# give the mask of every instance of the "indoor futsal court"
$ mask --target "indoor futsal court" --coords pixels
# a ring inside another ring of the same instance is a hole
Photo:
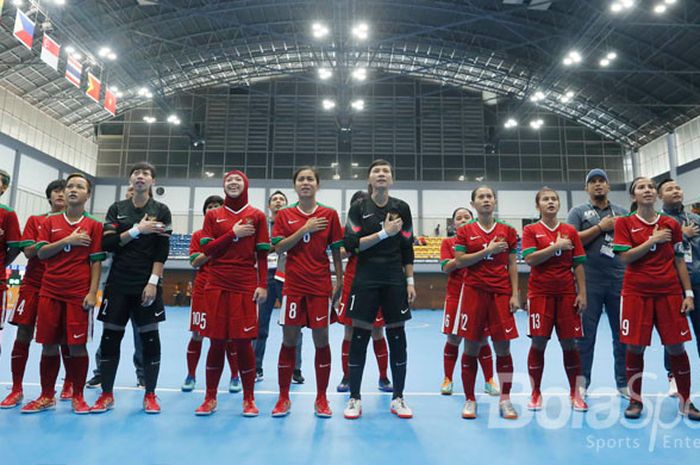
[[[330,463],[445,464],[461,461],[530,464],[549,463],[662,464],[691,462],[700,450],[700,111],[700,2],[685,0],[0,0],[0,265],[0,465],[78,464]]]

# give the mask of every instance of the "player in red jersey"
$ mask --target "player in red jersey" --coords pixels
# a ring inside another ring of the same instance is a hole
[[[528,334],[531,338],[531,346],[528,357],[528,368],[533,391],[527,408],[534,411],[542,409],[542,400],[540,387],[544,366],[544,351],[555,327],[563,352],[563,359],[570,389],[570,401],[575,411],[588,411],[587,406],[577,386],[581,372],[580,356],[574,340],[583,336],[581,316],[586,307],[586,291],[583,264],[586,258],[582,243],[574,226],[560,223],[556,218],[560,208],[559,193],[545,186],[536,194],[535,203],[541,217],[540,221],[526,226],[523,231],[522,255],[530,267],[528,290]]]
[[[657,194],[655,181],[645,177],[637,177],[631,184],[630,193],[634,201],[630,215],[618,218],[616,222],[613,248],[627,266],[623,282],[620,321],[620,341],[627,345],[626,364],[630,402],[625,411],[625,418],[637,419],[641,416],[643,408],[641,391],[644,366],[644,348],[650,345],[652,329],[656,327],[670,360],[672,373],[677,382],[680,414],[694,421],[700,421],[700,413],[690,401],[690,390],[691,380],[689,360],[683,342],[692,340],[686,314],[694,309],[694,297],[684,257],[681,226],[673,218],[655,211],[654,206]]]
[[[17,216],[13,209],[0,203],[0,265],[2,272],[0,275],[0,330],[2,330],[5,319],[5,295],[6,287],[4,270],[7,265],[11,264],[20,252],[21,246],[21,234]],[[0,197],[4,194],[10,185],[11,178],[9,174],[3,170],[0,170]]]
[[[474,387],[477,369],[477,357],[483,343],[487,327],[497,355],[496,366],[501,388],[499,405],[500,415],[506,419],[517,419],[518,415],[510,400],[513,366],[510,350],[510,340],[516,338],[518,334],[513,314],[520,307],[516,258],[517,236],[515,228],[493,217],[497,202],[494,190],[487,186],[479,186],[471,192],[471,205],[477,213],[477,218],[458,229],[455,245],[455,258],[458,268],[469,267],[465,280],[459,311],[456,316],[457,334],[466,339],[462,363],[462,378],[466,399],[461,416],[466,419],[476,418],[476,406]]]
[[[457,313],[461,310],[460,305],[464,278],[466,274],[466,268],[457,269],[454,247],[457,237],[453,236],[443,240],[441,244],[440,260],[442,271],[448,274],[445,302],[443,312],[442,331],[447,337],[443,354],[444,378],[441,388],[441,395],[453,395],[453,374],[459,351],[459,346],[463,338],[458,335],[458,322],[456,318]],[[484,392],[493,396],[501,395],[497,382],[493,379],[492,351],[485,337],[479,353],[479,363],[484,373]],[[471,211],[464,207],[458,207],[453,213],[452,218],[455,231],[473,219]]]
[[[36,340],[43,345],[40,369],[42,391],[39,397],[23,406],[21,413],[35,413],[55,408],[55,384],[60,365],[59,344],[66,342],[70,349],[69,368],[66,372],[73,384],[72,408],[75,414],[87,414],[91,410],[82,395],[87,375],[89,362],[86,345],[92,331],[92,311],[96,303],[102,261],[106,256],[101,247],[103,224],[85,212],[85,204],[90,199],[92,184],[83,174],[71,174],[66,179],[65,195],[67,208],[64,212],[51,215],[42,223],[36,246],[38,258],[44,261],[45,269],[42,277],[36,327]]]
[[[8,322],[18,327],[12,352],[11,365],[13,384],[11,392],[0,404],[0,408],[6,409],[19,406],[23,398],[23,391],[22,384],[29,353],[29,346],[34,334],[38,307],[39,294],[44,267],[44,263],[36,256],[37,252],[35,247],[41,225],[49,214],[29,216],[22,234],[21,246],[28,261],[17,300],[14,307],[10,312]],[[51,208],[51,213],[61,212],[65,207],[64,192],[65,180],[54,180],[46,187],[46,196]],[[59,399],[64,400],[72,400],[72,385],[67,375]],[[61,345],[61,354],[64,360],[64,367],[68,367],[68,349],[66,345]]]
[[[279,398],[272,412],[273,417],[287,416],[291,407],[289,391],[295,360],[295,350],[302,326],[310,327],[316,351],[315,364],[317,391],[314,407],[316,416],[327,418],[332,415],[326,396],[326,391],[330,374],[331,355],[328,337],[328,331],[332,310],[332,297],[339,293],[343,280],[341,252],[343,234],[337,211],[316,202],[316,194],[320,186],[318,174],[313,167],[302,167],[294,173],[293,184],[300,201],[278,212],[273,229],[273,243],[277,253],[287,253],[282,305],[280,311],[280,323],[283,327],[283,340],[279,356],[278,372],[280,391]],[[328,256],[326,250],[331,247],[336,278],[336,288],[332,287]]]
[[[341,355],[343,370],[343,378],[335,389],[339,392],[348,392],[350,388],[350,369],[348,365],[350,358],[350,343],[352,339],[352,320],[348,315],[349,302],[352,283],[355,278],[355,268],[357,264],[357,255],[351,255],[343,248],[341,252],[344,257],[349,257],[343,276],[343,292],[338,303],[338,323],[345,325]],[[377,359],[377,366],[379,370],[379,378],[378,387],[381,392],[393,392],[394,388],[386,373],[389,365],[389,352],[384,335],[384,317],[380,308],[372,326],[372,344],[374,348],[374,355]],[[359,200],[369,199],[369,193],[362,191],[356,191],[350,200],[350,206]]]
[[[211,415],[217,408],[217,390],[223,369],[227,340],[231,340],[236,349],[244,395],[243,404],[243,415],[249,417],[257,416],[259,412],[254,399],[255,369],[255,358],[251,341],[256,338],[258,325],[257,308],[267,298],[267,254],[270,248],[267,221],[264,213],[248,204],[248,193],[249,181],[245,174],[238,170],[231,170],[224,177],[224,207],[208,211],[205,216],[201,243],[203,254],[211,258],[207,264],[209,275],[204,291],[207,324],[202,334],[211,340],[206,363],[206,392],[204,402],[195,411],[195,415]]]
[[[197,366],[202,350],[202,332],[207,328],[207,316],[204,298],[204,288],[209,274],[207,264],[210,258],[203,254],[201,242],[203,231],[199,229],[193,233],[190,242],[190,265],[197,270],[194,280],[194,284],[192,292],[192,301],[190,309],[190,329],[192,337],[187,345],[187,376],[181,388],[183,392],[190,392],[195,389]],[[227,389],[232,393],[241,392],[241,381],[238,375],[238,355],[232,342],[226,344],[226,358],[231,369],[231,379]],[[208,211],[223,206],[225,200],[217,195],[211,195],[204,200],[204,206],[202,210],[206,216]]]

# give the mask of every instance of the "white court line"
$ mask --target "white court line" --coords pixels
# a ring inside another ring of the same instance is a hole
[[[451,396],[445,396],[438,392],[404,392],[404,396],[421,397],[462,397],[462,393],[456,393]],[[620,395],[615,390],[600,392],[586,394],[588,398],[600,398],[615,397]],[[143,388],[132,386],[115,386],[114,391],[143,391]],[[298,391],[290,390],[290,395],[295,396],[316,396],[316,391]],[[563,391],[550,393],[548,392],[543,393],[544,397],[556,397],[569,398],[569,393]],[[393,393],[374,391],[369,392],[363,391],[361,396],[391,396]],[[178,393],[183,391],[179,388],[157,387],[156,392]],[[279,391],[261,390],[254,390],[256,395],[279,395]],[[655,394],[644,394],[644,398],[659,398],[668,397],[668,395],[663,393],[657,393]],[[326,395],[331,396],[345,397],[349,396],[349,392],[341,393],[334,391],[329,391]],[[530,393],[523,392],[521,393],[511,393],[511,397],[530,397]],[[485,393],[476,393],[477,397],[491,398],[499,396],[491,396]],[[25,382],[22,386],[40,387],[40,383],[29,383]],[[205,394],[205,389],[196,389],[190,392]],[[11,386],[12,382],[0,382],[0,386]],[[217,393],[229,393],[228,389],[220,389]],[[99,389],[86,389],[86,392],[94,391],[100,393]]]

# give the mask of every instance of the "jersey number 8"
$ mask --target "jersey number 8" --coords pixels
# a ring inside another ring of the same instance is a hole
[[[288,315],[290,319],[295,319],[297,315],[297,304],[295,303],[291,303],[289,307],[289,310]]]

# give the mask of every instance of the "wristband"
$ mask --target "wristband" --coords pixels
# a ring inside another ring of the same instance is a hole
[[[685,297],[687,297],[694,298],[694,294],[693,290],[685,290]]]
[[[389,236],[385,229],[382,229],[382,230],[378,232],[378,236],[381,242],[382,239],[383,240],[387,239]]]
[[[149,277],[148,284],[149,284],[157,286],[159,284],[160,278],[159,276],[155,274],[151,274],[150,279]]]
[[[406,278],[407,285],[414,286],[415,286],[415,278],[412,276]]]
[[[141,233],[137,225],[133,225],[128,231],[128,233],[131,237],[133,239],[137,239],[140,235]]]

